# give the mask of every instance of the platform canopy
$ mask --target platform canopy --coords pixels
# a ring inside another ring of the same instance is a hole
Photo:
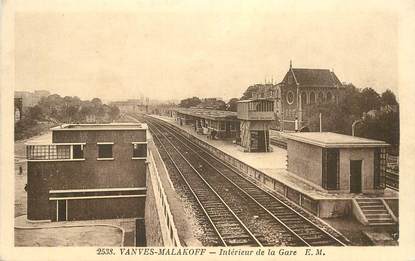
[[[176,112],[186,115],[187,115],[200,118],[214,120],[233,120],[237,121],[237,112],[207,109],[189,108],[179,108],[181,109],[176,109]]]
[[[386,147],[390,145],[383,141],[364,138],[347,135],[340,134],[331,132],[302,132],[300,133],[285,133],[283,136],[288,139],[321,147],[326,148],[363,148]]]

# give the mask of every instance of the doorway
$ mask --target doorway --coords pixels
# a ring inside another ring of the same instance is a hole
[[[266,152],[266,142],[265,144],[266,140],[265,133],[264,131],[258,131],[258,152]]]
[[[361,171],[362,165],[362,160],[351,160],[350,163],[350,192],[353,193],[361,193],[362,191],[362,180],[361,182],[362,175]]]
[[[57,203],[57,221],[67,221],[67,201],[65,200],[58,200]]]

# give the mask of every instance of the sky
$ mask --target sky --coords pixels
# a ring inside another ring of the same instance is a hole
[[[92,1],[58,1],[17,1],[15,23],[15,90],[31,90],[44,89],[63,95],[76,96],[86,99],[97,97],[107,100],[119,100],[144,96],[154,99],[180,99],[193,96],[230,98],[240,97],[249,85],[269,81],[280,82],[289,68],[290,59],[294,67],[332,69],[342,82],[350,82],[361,88],[371,87],[380,92],[390,88],[398,95],[399,84],[398,77],[399,20],[395,9],[381,1],[367,1],[363,4],[356,1],[255,1],[131,1]]]

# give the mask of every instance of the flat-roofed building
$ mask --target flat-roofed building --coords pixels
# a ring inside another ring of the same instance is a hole
[[[45,220],[60,221],[98,219],[144,217],[144,211],[146,192],[147,124],[125,123],[111,124],[69,124],[52,128],[52,143],[34,143],[26,144],[27,153],[28,175],[27,185],[28,201],[27,215],[29,220]]]
[[[386,148],[388,144],[382,141],[375,140],[327,132],[310,132],[308,133],[287,133],[284,135],[287,139],[287,153],[288,161],[287,170],[291,173],[316,185],[327,191],[347,193],[382,193],[385,188],[386,154]]]

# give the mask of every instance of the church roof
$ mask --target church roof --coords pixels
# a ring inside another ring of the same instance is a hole
[[[331,87],[342,86],[340,81],[334,73],[327,69],[317,69],[295,68],[291,68],[290,72],[292,72],[295,82],[300,85],[315,86],[324,86]]]

